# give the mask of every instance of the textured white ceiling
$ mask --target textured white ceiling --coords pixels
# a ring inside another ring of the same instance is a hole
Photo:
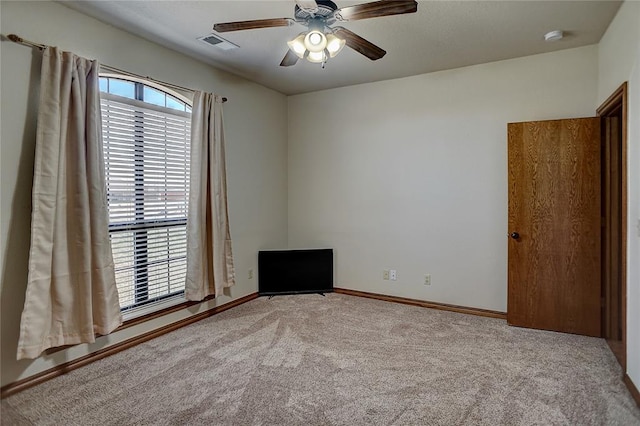
[[[306,28],[300,25],[223,33],[222,37],[238,45],[239,49],[223,51],[196,39],[211,32],[214,23],[243,20],[293,17],[294,0],[280,1],[105,1],[63,1],[67,6],[115,26],[239,75],[288,95],[413,75],[598,43],[622,2],[614,1],[419,1],[417,13],[341,23],[345,27],[386,50],[386,56],[377,61],[372,61],[346,47],[339,55],[328,62],[324,70],[317,64],[300,61],[293,67],[279,67],[280,62],[287,51],[286,42]],[[543,35],[553,29],[565,30],[566,37],[561,41],[550,43],[544,42]],[[339,7],[368,2],[334,0]]]

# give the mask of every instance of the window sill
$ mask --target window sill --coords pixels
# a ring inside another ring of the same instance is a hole
[[[141,309],[128,315],[123,314],[123,318],[124,320],[121,326],[114,330],[113,333],[126,329],[169,314],[214,299],[214,294],[207,297],[200,301],[189,301],[181,297],[174,299],[176,300],[167,301],[167,306],[160,309],[145,313],[143,309]],[[76,345],[67,345],[47,349],[42,353],[46,355],[50,355],[69,348]],[[101,335],[96,334],[96,338]],[[153,306],[158,308],[158,305]]]
[[[167,306],[163,308],[151,310],[146,313],[144,309],[141,309],[128,315],[123,313],[123,324],[114,331],[115,332],[158,318],[171,313],[199,304],[214,299],[213,294],[200,301],[188,301],[182,296],[166,302]],[[158,304],[153,307],[158,307]]]
[[[130,310],[125,311],[122,315],[123,319],[123,325],[138,318],[143,317],[170,309],[177,305],[181,305],[188,302],[182,293],[159,301],[155,301],[144,306],[140,306]]]

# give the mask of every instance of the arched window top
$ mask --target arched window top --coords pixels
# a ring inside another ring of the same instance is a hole
[[[99,79],[100,91],[111,94],[141,101],[151,104],[176,110],[191,113],[191,101],[182,95],[158,84],[133,77],[108,74],[101,74]]]

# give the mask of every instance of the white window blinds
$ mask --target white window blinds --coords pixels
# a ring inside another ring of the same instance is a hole
[[[185,105],[182,111],[170,107],[158,106],[139,100],[102,92],[101,99],[105,167],[108,193],[109,225],[121,310],[131,310],[169,297],[181,295],[184,291],[186,267],[186,224],[188,200],[190,121],[190,108]]]

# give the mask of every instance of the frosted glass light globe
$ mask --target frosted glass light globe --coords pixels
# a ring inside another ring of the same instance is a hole
[[[309,32],[306,36],[304,40],[304,44],[307,49],[311,52],[322,52],[326,48],[327,42],[327,38],[322,32],[315,30]]]

